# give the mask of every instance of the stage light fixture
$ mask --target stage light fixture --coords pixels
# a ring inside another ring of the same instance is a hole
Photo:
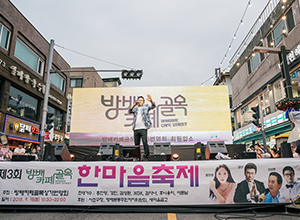
[[[172,155],[172,160],[174,161],[178,161],[180,158],[179,154],[175,153]]]

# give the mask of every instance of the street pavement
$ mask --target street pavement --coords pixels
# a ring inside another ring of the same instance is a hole
[[[118,219],[127,220],[191,220],[205,220],[228,219],[253,219],[276,220],[282,220],[280,219],[290,220],[299,219],[300,215],[299,213],[262,213],[233,213],[229,214],[201,213],[194,213],[190,214],[186,213],[128,213],[95,213],[73,212],[13,212],[4,212],[6,211],[0,213],[0,220],[16,220],[20,219],[25,220],[86,220],[94,220],[98,219],[105,220],[120,220]]]

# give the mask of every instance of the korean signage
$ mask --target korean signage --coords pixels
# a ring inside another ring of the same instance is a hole
[[[20,119],[20,118],[15,117],[8,115],[6,115],[5,126],[4,131],[7,135],[18,138],[21,138],[25,140],[34,141],[38,142],[39,140],[40,125],[35,123]]]
[[[16,66],[10,66],[10,74],[19,78],[19,80],[23,81],[27,84],[31,84],[31,87],[34,89],[36,89],[43,94],[45,93],[45,85],[41,83],[40,82],[39,84],[35,78],[31,78],[29,74],[25,73],[21,70],[18,70]],[[50,94],[49,97],[51,99],[55,102],[59,104],[60,106],[62,103],[62,101]]]
[[[228,90],[227,86],[188,86],[184,87],[152,87],[130,88],[77,88],[73,90],[72,111],[72,120],[70,132],[70,145],[98,145],[102,142],[117,142],[121,144],[133,144],[133,114],[128,113],[129,108],[135,103],[139,95],[143,95],[146,100],[146,95],[150,94],[153,100],[156,104],[156,108],[149,112],[152,126],[148,134],[149,142],[170,142],[176,144],[192,144],[196,142],[205,142],[213,140],[222,140],[228,143],[232,143],[230,114]]]
[[[300,193],[300,175],[299,158],[290,158],[287,163],[286,159],[240,160],[213,161],[207,162],[196,161],[152,162],[127,162],[123,163],[106,161],[90,162],[59,162],[55,163],[43,162],[37,162],[31,163],[25,162],[3,163],[0,169],[0,205],[65,205],[114,206],[126,206],[131,205],[146,206],[169,205],[191,205],[208,204],[212,205],[242,203],[284,203],[293,199]],[[248,179],[250,178],[256,186],[256,193],[249,197]],[[293,190],[289,190],[286,185],[294,185]],[[249,178],[248,171],[254,174]],[[223,172],[226,177],[222,177]]]
[[[300,56],[300,44],[298,45],[292,50],[288,53],[287,57],[288,63],[291,63],[295,60]]]

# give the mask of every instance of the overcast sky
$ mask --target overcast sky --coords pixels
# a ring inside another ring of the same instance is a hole
[[[141,80],[122,80],[122,87],[157,86],[182,86],[199,85],[214,75],[215,67],[218,67],[228,48],[249,0],[159,0],[44,0],[10,0],[47,40],[54,39],[56,44],[81,53],[117,64],[122,66],[117,66],[82,56],[56,46],[55,48],[72,67],[92,67],[103,70],[116,70],[128,68],[143,69],[144,74]],[[229,59],[242,41],[266,5],[269,0],[251,0],[252,6],[248,9],[242,25],[228,55]],[[120,73],[100,73],[101,77],[120,77]],[[211,85],[213,81],[209,81],[204,85]]]

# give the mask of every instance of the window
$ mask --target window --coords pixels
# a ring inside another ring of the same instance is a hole
[[[293,12],[291,8],[287,13],[286,15],[287,19],[286,18],[287,22],[286,20],[288,31],[289,33],[295,26],[293,15]]]
[[[286,26],[284,21],[281,21],[274,29],[272,33],[273,33],[274,44],[275,48],[282,40],[282,30],[287,28],[286,27]]]
[[[13,87],[10,88],[9,100],[7,110],[9,112],[25,118],[37,121],[38,107],[38,100],[27,94]]]
[[[271,113],[270,102],[270,97],[271,99],[270,92],[268,89],[263,93],[262,99],[261,97],[262,103],[262,108],[265,116],[266,115],[267,115]]]
[[[63,130],[63,112],[54,108],[50,106],[48,106],[48,113],[54,113],[54,117],[53,115],[54,121],[54,128],[59,130]]]
[[[250,56],[252,57],[248,60],[248,73],[251,74],[259,65],[265,58],[264,54],[262,53],[256,52],[254,56]]]
[[[0,44],[3,48],[7,50],[8,48],[9,41],[10,35],[10,34],[9,30],[0,23]]]
[[[83,81],[83,79],[81,78],[71,78],[70,81],[70,87],[73,87],[71,88],[76,87],[82,87]]]
[[[274,92],[275,103],[280,100],[284,98],[283,86],[281,81],[277,81],[279,82],[275,83],[273,88]]]
[[[43,70],[44,62],[40,59],[41,58],[37,55],[22,42],[18,39],[17,38],[15,50],[15,54],[14,55],[30,67],[41,75],[43,75]]]
[[[282,42],[282,31],[283,29],[287,29],[288,33],[295,27],[295,21],[294,23],[293,13],[292,9],[290,9],[285,16],[286,16],[286,20],[281,20],[277,26],[273,29],[267,37],[268,45],[270,47],[275,47]]]
[[[56,73],[52,73],[50,76],[50,80],[52,84],[62,91],[64,92],[65,90],[65,79],[63,79],[60,75]]]

